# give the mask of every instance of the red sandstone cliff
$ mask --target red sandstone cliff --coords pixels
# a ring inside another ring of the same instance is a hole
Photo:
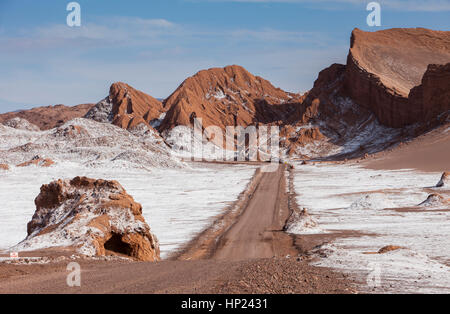
[[[414,98],[408,99],[409,91],[422,83],[422,79],[430,64],[447,64],[450,60],[450,32],[436,31],[420,28],[414,29],[392,29],[373,32],[366,32],[356,29],[352,32],[350,49],[347,61],[345,83],[346,92],[357,103],[371,110],[377,117],[382,124],[393,127],[401,127],[418,122],[424,122],[434,114],[438,114],[450,109],[450,102],[438,103],[429,102],[430,98],[419,99],[420,96],[413,94]],[[431,68],[424,81],[428,93],[438,91],[431,87],[437,80],[442,90],[448,89],[450,83],[446,74],[446,68],[435,70]],[[438,70],[440,74],[435,73]]]

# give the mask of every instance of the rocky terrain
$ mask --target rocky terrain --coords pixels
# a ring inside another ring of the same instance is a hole
[[[71,162],[84,165],[88,167],[96,167],[106,164],[110,167],[136,167],[140,168],[159,167],[178,167],[182,166],[178,160],[170,155],[169,149],[162,138],[150,127],[143,125],[128,131],[110,124],[97,122],[91,119],[76,118],[58,127],[44,131],[31,131],[0,125],[0,162],[5,164],[26,166],[38,163],[38,160],[50,159],[55,163],[64,163]]]
[[[393,29],[367,33],[356,28],[352,33],[349,53],[346,65],[335,64],[322,71],[297,114],[297,118],[301,117],[302,123],[311,120],[328,139],[332,143],[348,149],[339,149],[338,153],[348,157],[362,156],[384,150],[396,143],[409,140],[435,127],[449,122],[450,103],[448,97],[450,86],[448,61],[450,61],[450,32],[433,31],[424,29]]]
[[[185,80],[164,102],[165,107],[169,109],[160,127],[161,131],[169,130],[178,125],[191,125],[194,118],[201,118],[205,128],[212,125],[220,127],[224,130],[226,126],[241,126],[245,127],[261,123],[269,123],[283,120],[287,120],[301,99],[300,95],[286,92],[273,86],[270,82],[260,77],[254,76],[242,67],[234,65],[223,68],[215,68],[201,71]]]
[[[48,106],[35,108],[28,110],[24,110],[8,113],[0,114],[0,124],[5,124],[14,127],[9,121],[14,118],[20,118],[26,120],[33,125],[37,126],[40,130],[48,130],[61,125],[75,118],[83,117],[95,104],[82,104],[80,105],[71,107],[62,105]]]
[[[114,181],[97,180],[84,177],[77,177],[71,180],[58,180],[42,186],[41,191],[35,200],[36,211],[27,227],[28,237],[12,249],[24,251],[31,248],[34,250],[49,247],[72,247],[77,252],[87,256],[103,256],[107,254],[117,254],[130,257],[142,261],[154,261],[159,260],[159,244],[157,239],[151,232],[142,215],[142,206],[133,199],[118,182]]]

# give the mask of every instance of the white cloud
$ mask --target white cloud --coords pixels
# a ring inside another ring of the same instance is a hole
[[[450,11],[450,0],[378,0],[382,7],[387,9],[407,11],[426,11],[431,12]],[[325,10],[327,9],[327,4],[347,4],[364,6],[368,3],[374,0],[195,0],[198,2],[204,1],[211,2],[231,2],[254,3],[299,3],[310,4]]]

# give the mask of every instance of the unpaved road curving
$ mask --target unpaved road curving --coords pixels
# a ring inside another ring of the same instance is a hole
[[[49,264],[18,265],[0,264],[0,293],[350,293],[354,292],[353,283],[341,274],[326,269],[309,266],[307,261],[295,257],[298,252],[294,246],[294,239],[282,231],[284,224],[290,213],[286,189],[285,166],[281,166],[274,172],[257,172],[253,181],[237,203],[238,208],[234,211],[235,215],[224,215],[221,224],[225,227],[217,232],[205,231],[181,254],[171,260],[152,263],[121,261],[106,261],[76,260],[81,264],[82,276],[81,287],[69,287],[66,282],[69,272],[66,268],[71,259],[67,259]],[[287,259],[287,255],[294,256]]]

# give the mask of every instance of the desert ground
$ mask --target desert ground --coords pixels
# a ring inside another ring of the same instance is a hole
[[[158,262],[136,262],[112,257],[92,259],[74,257],[72,251],[48,250],[29,252],[22,256],[45,256],[39,260],[25,259],[9,263],[1,263],[0,292],[5,293],[319,293],[450,292],[450,257],[445,246],[449,225],[441,222],[449,219],[450,208],[441,204],[429,207],[416,207],[433,189],[440,176],[439,172],[430,172],[427,164],[423,164],[421,158],[409,159],[416,167],[409,170],[392,170],[397,159],[409,154],[411,148],[405,146],[369,160],[345,163],[319,162],[307,165],[294,162],[294,167],[280,166],[276,172],[264,173],[257,169],[265,165],[230,165],[204,164],[200,167],[237,167],[252,174],[246,176],[248,183],[232,205],[238,206],[230,213],[211,214],[207,228],[203,230],[201,225],[191,231],[192,240],[177,246],[166,244],[167,251],[162,254],[165,258]],[[299,204],[307,206],[317,225],[286,233],[285,226],[289,213],[299,208]],[[82,268],[82,286],[73,288],[66,286],[67,262],[77,260]],[[368,286],[367,277],[378,262],[381,266],[381,287]],[[371,254],[388,245],[401,245],[405,248],[382,254]],[[386,181],[370,182],[375,177],[386,177]],[[433,164],[441,168],[447,166],[446,162]],[[449,197],[449,189],[439,192]],[[448,135],[437,140],[448,142]],[[189,223],[187,216],[182,222]],[[381,170],[380,163],[387,169]],[[367,195],[376,197],[367,199]]]

